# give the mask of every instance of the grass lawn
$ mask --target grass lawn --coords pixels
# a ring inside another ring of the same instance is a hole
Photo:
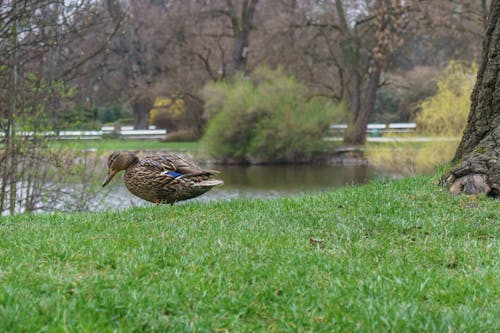
[[[383,181],[318,195],[268,200],[236,200],[225,202],[180,204],[173,206],[152,206],[102,213],[27,215],[0,218],[0,332],[288,332],[499,332],[500,321],[500,201],[482,197],[452,197],[440,191],[431,177],[416,177],[393,181]]]
[[[57,148],[61,147],[79,150],[96,149],[100,151],[131,150],[168,150],[194,152],[200,149],[200,142],[164,142],[153,140],[145,140],[101,139],[99,140],[59,140],[51,142],[51,146]],[[370,148],[381,148],[394,149],[395,147],[403,149],[417,149],[429,144],[430,143],[414,142],[372,142],[365,145]],[[336,148],[340,146],[340,144],[336,142],[332,142],[330,148]]]
[[[100,140],[60,140],[51,142],[52,147],[57,148],[61,147],[74,149],[77,150],[96,149],[99,151],[132,150],[161,150],[184,151],[197,151],[199,148],[199,142],[164,142],[153,140],[132,140],[110,139],[102,139]]]

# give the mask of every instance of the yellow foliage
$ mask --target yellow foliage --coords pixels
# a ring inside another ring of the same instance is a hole
[[[468,114],[470,110],[470,97],[476,78],[477,66],[473,65],[468,67],[456,62],[451,62],[441,75],[437,83],[438,90],[435,95],[424,100],[420,104],[421,112],[416,116],[415,121],[420,132],[429,136],[447,138],[422,144],[405,144],[396,142],[390,145],[370,147],[366,153],[367,157],[375,166],[386,169],[399,171],[404,174],[423,173],[435,172],[436,167],[450,161],[454,154],[467,121]]]
[[[174,99],[163,97],[159,97],[161,98],[156,98],[154,105],[150,112],[150,124],[160,124],[165,121],[170,122],[179,120],[184,114],[185,110],[184,105],[184,101],[181,99]]]
[[[476,79],[477,65],[473,65],[468,67],[456,62],[450,62],[437,82],[438,90],[435,95],[426,99],[420,103],[421,110],[415,119],[417,126],[422,133],[432,135],[450,137],[456,137],[461,135],[466,124],[468,114],[470,110],[470,96]]]
[[[460,141],[458,140],[429,142],[421,145],[415,145],[398,143],[394,143],[388,146],[380,147],[369,147],[366,153],[367,157],[374,166],[383,169],[395,171],[405,174],[410,174],[433,173],[436,167],[450,161]]]

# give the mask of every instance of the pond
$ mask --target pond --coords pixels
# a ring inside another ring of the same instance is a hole
[[[205,194],[186,202],[199,201],[230,200],[236,198],[268,198],[288,196],[326,191],[346,186],[366,183],[374,179],[392,176],[366,165],[360,166],[301,165],[246,166],[231,166],[210,166],[206,168],[219,170],[221,174],[216,177],[224,181],[224,185],[213,189]],[[105,208],[123,208],[149,204],[129,193],[126,188],[121,177],[116,177],[110,184],[109,193],[98,207]]]

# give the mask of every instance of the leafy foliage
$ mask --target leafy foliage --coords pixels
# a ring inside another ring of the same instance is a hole
[[[98,113],[98,119],[101,124],[107,124],[116,122],[121,119],[126,118],[132,118],[132,112],[129,108],[125,108],[119,104],[113,104],[115,105],[106,106],[99,108]]]
[[[282,71],[259,68],[249,77],[237,74],[230,82],[217,82],[208,84],[203,91],[208,122],[207,130],[202,142],[211,155],[222,158],[231,158],[255,163],[284,162],[303,160],[311,158],[313,154],[324,148],[323,138],[334,118],[342,116],[343,108],[324,98],[311,98],[307,87]]]
[[[178,129],[178,123],[185,114],[184,101],[183,99],[157,98],[154,105],[152,110],[150,112],[150,124],[158,127],[170,130],[174,130]]]
[[[97,130],[101,128],[100,123],[97,121],[98,117],[98,110],[94,108],[87,107],[83,105],[79,105],[69,109],[62,113],[58,118],[56,124],[56,129],[67,130]]]
[[[470,96],[475,80],[475,74],[478,68],[474,64],[469,66],[456,62],[450,62],[437,81],[437,90],[436,94],[423,100],[419,105],[420,111],[416,116],[417,128],[426,136],[440,137],[433,141],[410,147],[398,142],[393,143],[391,147],[369,147],[367,155],[371,162],[380,167],[397,170],[406,173],[425,173],[434,172],[436,166],[450,161],[459,143],[459,138],[465,126],[470,108]]]
[[[30,72],[20,79],[20,84],[23,89],[18,89],[16,96],[16,111],[14,115],[15,125],[16,130],[25,131],[32,131],[36,132],[57,129],[60,121],[51,117],[51,113],[58,104],[61,105],[69,102],[75,92],[75,88],[70,87],[62,81],[58,81],[54,80],[50,81],[40,78],[34,73]],[[63,118],[69,115],[64,113]]]
[[[420,110],[419,106],[422,100],[435,95],[437,91],[436,80],[439,75],[439,68],[436,66],[415,66],[410,70],[402,72],[392,72],[385,74],[387,79],[391,84],[380,87],[377,96],[377,101],[375,113],[370,120],[373,122],[389,123],[394,122],[408,122],[414,115],[415,110]]]
[[[475,81],[477,70],[477,65],[466,66],[458,62],[451,61],[437,82],[438,90],[434,96],[427,98],[420,103],[421,111],[417,115],[415,120],[423,133],[432,135],[445,136],[460,136],[465,126],[470,108],[470,96]]]
[[[383,145],[369,146],[366,152],[367,157],[373,165],[383,169],[392,170],[408,175],[408,174],[431,173],[435,172],[437,166],[444,164],[450,160],[458,145],[459,139],[436,140],[430,142],[420,143],[391,142]]]

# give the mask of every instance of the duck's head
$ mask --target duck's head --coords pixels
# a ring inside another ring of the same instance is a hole
[[[137,156],[132,153],[128,152],[114,152],[109,156],[107,161],[108,171],[106,177],[102,183],[102,187],[106,186],[115,175],[117,173],[122,170],[126,169],[137,160]]]

